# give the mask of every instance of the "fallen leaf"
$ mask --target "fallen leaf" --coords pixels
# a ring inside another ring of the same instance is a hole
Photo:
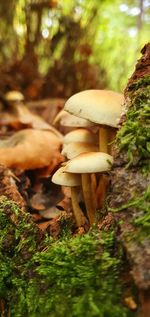
[[[14,135],[6,139],[7,140],[0,141],[0,164],[4,164],[7,167],[15,168],[23,170],[27,170],[40,168],[48,166],[52,166],[49,172],[52,172],[55,167],[62,161],[62,157],[59,150],[61,143],[60,139],[56,135],[50,131],[37,130],[31,129],[26,129],[15,133]]]
[[[58,136],[61,140],[62,138],[62,136],[60,132],[56,129],[46,122],[45,121],[44,119],[37,115],[32,113],[25,105],[21,104],[17,104],[14,106],[15,112],[16,110],[18,120],[23,124],[30,125],[28,126],[34,129],[45,130],[53,131],[52,132]]]
[[[60,186],[52,183],[50,179],[51,178],[40,179],[40,183],[35,183],[34,187],[33,185],[32,187],[32,191],[34,191],[34,194],[31,196],[30,201],[30,207],[31,207],[36,210],[43,211],[45,210],[45,212],[52,207],[56,206],[64,196]]]
[[[51,207],[45,210],[40,211],[39,213],[43,218],[47,219],[51,219],[55,218],[60,215],[62,214],[63,210],[61,210],[55,206]]]

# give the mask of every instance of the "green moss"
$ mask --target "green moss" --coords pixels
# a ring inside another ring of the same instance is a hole
[[[146,236],[150,238],[150,185],[146,191],[145,191],[144,195],[140,198],[138,203],[137,204],[137,208],[141,210],[143,212],[135,219],[134,220],[134,224],[141,227],[144,232],[145,232]]]
[[[111,317],[130,316],[129,311],[121,305],[121,299],[122,289],[119,282],[119,273],[121,266],[121,258],[114,256],[114,240],[113,233],[102,234],[101,238],[98,232],[92,233],[92,232],[82,237],[80,236],[71,239],[67,239],[60,241],[55,241],[51,240],[47,250],[40,253],[36,253],[33,258],[33,263],[38,265],[35,269],[36,274],[36,278],[30,280],[28,284],[23,284],[19,291],[12,299],[11,315],[17,317],[21,316],[44,317],[66,317],[81,317],[85,315],[91,317],[102,316],[110,316],[111,312]],[[21,285],[19,279],[14,279],[13,283],[16,290]],[[24,294],[22,294],[22,286],[24,290]],[[19,302],[16,301],[19,296]]]
[[[117,208],[112,208],[108,207],[108,211],[114,212],[118,212],[123,211],[129,208],[132,208],[137,211],[135,217],[135,212],[132,221],[132,223],[137,226],[144,237],[150,238],[150,185],[146,190],[141,196],[137,196],[131,199],[125,204],[124,204]],[[139,230],[138,233],[139,235]]]
[[[126,116],[126,121],[118,133],[117,138],[117,142],[119,149],[120,153],[122,153],[127,157],[127,161],[126,168],[132,168],[132,166],[135,166],[147,176],[150,171],[150,76],[146,76],[135,82],[129,87],[129,95],[130,101],[128,109]],[[119,212],[123,210],[124,211],[129,209],[132,213],[131,221],[137,229],[138,235],[141,239],[146,237],[150,239],[150,188],[149,186],[141,196],[136,195],[126,203],[115,209],[108,208],[109,211]],[[134,234],[132,238],[137,239]]]
[[[36,239],[33,238],[36,236],[37,230],[36,228],[31,221],[31,216],[27,213],[22,213],[17,205],[13,202],[8,200],[9,199],[4,198],[4,199],[0,201],[0,227],[3,228],[1,232],[1,248],[4,243],[4,250],[5,252],[5,247],[8,248],[10,243],[11,251],[17,256],[20,252],[25,250],[26,249],[31,255],[33,251],[36,250]]]
[[[149,75],[145,75],[145,76],[136,81],[131,84],[133,85],[130,85],[130,89],[131,93],[132,93],[139,89],[140,88],[142,88],[150,85],[150,77]]]
[[[132,90],[130,94],[131,102],[129,109],[126,115],[126,121],[120,130],[117,135],[117,141],[120,151],[127,152],[128,162],[127,167],[134,165],[138,163],[145,171],[150,171],[150,77],[146,77],[142,79],[133,84]]]
[[[121,282],[122,260],[122,253],[116,245],[114,231],[100,233],[96,228],[92,229],[89,233],[83,236],[78,235],[70,238],[65,236],[57,241],[51,238],[46,237],[42,251],[38,253],[36,245],[36,238],[34,226],[28,222],[28,215],[18,213],[14,212],[14,205],[6,199],[4,203],[0,202],[0,224],[2,229],[0,243],[0,279],[1,284],[0,295],[5,302],[5,316],[18,317],[83,317],[84,315],[88,317],[125,317],[134,316],[134,313],[126,308],[122,305],[122,297],[124,286]],[[24,257],[24,247],[29,257]],[[15,225],[13,215],[15,215]]]

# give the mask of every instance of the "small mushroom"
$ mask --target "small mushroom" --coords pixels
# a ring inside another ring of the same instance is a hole
[[[80,174],[81,174],[82,186],[83,193],[87,214],[90,224],[91,225],[92,225],[95,219],[95,214],[96,212],[95,207],[95,203],[92,198],[91,178],[91,174],[96,173],[101,173],[108,172],[111,168],[111,167],[113,160],[112,156],[106,153],[98,152],[91,152],[89,153],[85,153],[81,154],[69,161],[68,162],[64,167],[64,171],[69,173]]]
[[[110,128],[113,132],[116,127],[117,129],[118,120],[120,117],[122,110],[121,106],[124,102],[124,98],[122,94],[113,91],[107,90],[87,90],[78,93],[69,98],[66,103],[64,109],[65,110],[74,115],[83,118],[100,125],[99,132],[99,143],[100,151],[103,152],[108,153],[108,144],[112,141],[111,139],[112,133],[109,134]]]
[[[64,167],[62,167],[58,169],[52,177],[52,179],[51,179],[53,183],[63,186],[66,186],[71,188],[71,197],[73,213],[75,218],[76,223],[78,227],[84,226],[87,222],[87,221],[79,205],[77,195],[77,187],[79,187],[81,183],[80,175],[76,174],[71,174],[64,171]]]
[[[68,158],[66,159],[71,159],[77,156],[82,153],[94,152],[98,152],[99,151],[98,146],[94,145],[90,144],[92,143],[75,142],[71,142],[73,143],[65,144],[64,144],[61,154],[65,156],[66,157]]]
[[[67,112],[68,111],[61,110],[57,115],[54,120],[53,122],[53,126],[54,125],[59,122],[60,124],[60,125],[68,127],[90,127],[94,125],[93,123],[88,120],[81,118],[79,118],[79,116],[72,115]]]
[[[7,102],[11,104],[12,103],[23,102],[24,100],[24,96],[21,92],[13,90],[14,91],[10,91],[6,93],[4,97]]]
[[[70,132],[65,135],[63,139],[63,143],[66,144],[74,142],[82,142],[87,143],[98,144],[98,139],[96,135],[92,132],[86,129],[80,128],[82,129],[77,129]]]

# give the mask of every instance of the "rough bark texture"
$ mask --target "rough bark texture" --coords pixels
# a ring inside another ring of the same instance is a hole
[[[127,96],[129,91],[132,90],[132,84],[138,80],[146,75],[150,75],[150,43],[149,43],[145,45],[141,51],[142,55],[141,59],[137,62],[135,70],[128,82],[128,84],[125,90],[125,95]]]
[[[145,161],[137,152],[133,153],[133,162],[127,168],[128,160],[128,148],[122,149],[117,142],[114,148],[114,166],[111,175],[111,182],[110,193],[108,199],[108,210],[115,210],[119,212],[114,213],[115,222],[120,223],[119,240],[121,240],[126,252],[131,268],[130,272],[133,278],[133,280],[138,290],[141,306],[140,316],[145,317],[150,317],[150,235],[142,231],[144,229],[139,226],[134,225],[134,220],[145,214],[145,207],[140,204],[141,200],[139,200],[139,204],[135,203],[135,199],[139,199],[144,196],[150,184],[150,178],[149,167],[146,174],[141,170],[141,164],[145,165],[150,158],[149,156]],[[135,71],[129,81],[125,93],[126,102],[125,103],[125,110],[120,121],[120,132],[121,130],[128,119],[128,113],[133,105],[136,91],[138,92],[139,87],[134,86],[140,79],[148,78],[150,75],[150,44],[146,44],[141,51],[143,55],[136,65]],[[144,82],[140,87],[142,91],[145,86]],[[150,208],[149,203],[149,197],[148,200],[146,209]],[[148,98],[146,102],[148,110],[149,104]],[[146,120],[150,120],[149,114]],[[146,87],[150,85],[150,80]],[[145,204],[144,199],[143,202]]]

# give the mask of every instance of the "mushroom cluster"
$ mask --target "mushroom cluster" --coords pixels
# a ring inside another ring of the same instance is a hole
[[[91,227],[95,219],[97,204],[96,197],[97,179],[103,187],[103,180],[110,170],[113,162],[111,144],[115,136],[117,130],[117,126],[122,110],[121,106],[123,103],[123,95],[119,93],[107,90],[87,90],[78,93],[69,98],[66,103],[63,111],[56,118],[55,122],[59,120],[64,124],[71,127],[71,122],[74,130],[68,133],[64,136],[62,154],[70,161],[66,161],[63,165],[52,177],[52,182],[65,186],[71,187],[72,208],[77,226],[83,226],[88,222]],[[82,191],[86,212],[85,217],[79,205],[78,198],[78,191],[79,187]],[[75,129],[76,126],[79,129]]]

